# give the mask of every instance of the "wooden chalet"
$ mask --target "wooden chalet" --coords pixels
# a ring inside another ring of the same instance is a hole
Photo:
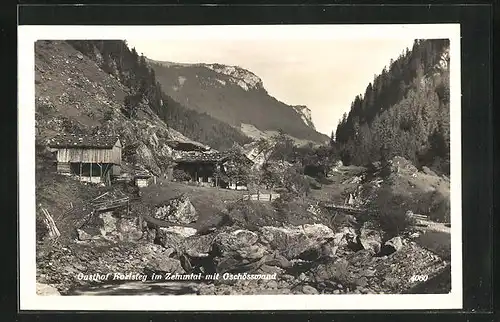
[[[118,137],[114,136],[74,135],[61,135],[50,140],[48,146],[57,153],[57,171],[60,173],[78,175],[81,181],[85,181],[97,183],[103,182],[110,185],[111,178],[120,175],[121,164],[122,146]]]
[[[190,176],[192,181],[196,182],[202,185],[209,186],[237,189],[238,185],[242,186],[247,183],[242,182],[233,182],[227,177],[226,173],[229,165],[236,163],[241,165],[250,167],[253,162],[245,156],[245,155],[233,152],[207,152],[203,153],[197,152],[188,152],[183,154],[180,158],[176,159],[174,169],[178,169],[182,170]]]

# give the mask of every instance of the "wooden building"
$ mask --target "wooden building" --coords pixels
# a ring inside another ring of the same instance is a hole
[[[205,153],[195,152],[188,152],[190,153],[185,153],[175,161],[174,170],[181,170],[188,174],[191,182],[196,182],[201,185],[227,188],[232,189],[238,189],[238,186],[242,187],[246,185],[246,182],[236,180],[228,176],[229,167],[237,166],[250,167],[253,162],[243,155],[238,153],[230,152],[209,152]]]
[[[64,174],[69,174],[78,175],[81,181],[85,181],[97,183],[103,182],[110,185],[111,178],[120,175],[122,147],[119,137],[113,136],[70,135],[63,135],[55,137],[49,141],[49,147],[57,153],[57,172]]]
[[[151,183],[155,183],[156,181],[156,177],[145,171],[140,171],[142,172],[137,172],[134,176],[134,182],[137,187],[141,188],[149,186]]]

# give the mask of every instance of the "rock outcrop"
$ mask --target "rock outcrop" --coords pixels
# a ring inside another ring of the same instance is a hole
[[[262,132],[282,130],[286,133],[298,139],[309,140],[318,143],[325,143],[329,137],[318,132],[304,121],[305,110],[299,113],[291,106],[284,103],[269,95],[260,78],[250,71],[237,66],[230,66],[219,64],[184,64],[166,63],[155,61],[149,61],[164,91],[178,102],[191,109],[201,113],[205,113],[236,128],[240,128],[241,124],[250,124]]]
[[[96,213],[90,214],[88,221],[78,228],[76,230],[78,240],[83,241],[101,239],[119,241],[136,241],[142,237],[142,232],[137,218],[128,218],[119,214],[115,214],[112,212],[104,212],[100,213]]]
[[[389,254],[393,253],[400,250],[403,246],[402,240],[400,236],[397,236],[385,242],[384,247],[386,252]]]
[[[362,247],[363,249],[371,251],[374,255],[380,252],[382,243],[382,237],[380,231],[378,230],[367,227],[363,227],[360,229],[360,233],[358,237],[359,241],[359,243]]]
[[[306,252],[316,248],[333,240],[334,234],[332,230],[323,224],[308,224],[301,226],[279,227],[269,226],[265,226],[259,229],[260,235],[260,242],[273,250],[278,250],[281,255],[288,259],[293,259]]]
[[[156,207],[153,216],[157,219],[171,222],[179,224],[187,224],[195,222],[199,218],[196,210],[190,201],[188,196],[184,194],[170,200],[164,205]]]
[[[315,129],[315,126],[312,120],[311,114],[311,110],[306,106],[302,105],[295,105],[291,107],[301,116],[301,118],[305,124],[313,129]]]

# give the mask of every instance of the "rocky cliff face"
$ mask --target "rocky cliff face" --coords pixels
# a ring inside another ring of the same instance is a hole
[[[218,64],[204,64],[202,65],[220,74],[228,76],[228,80],[233,83],[237,85],[246,91],[252,90],[263,89],[263,84],[261,79],[251,72],[236,66],[229,66]],[[225,81],[221,80],[217,81],[225,86]]]
[[[211,116],[239,129],[242,124],[250,124],[261,132],[282,130],[294,138],[313,141],[317,143],[323,143],[329,140],[327,136],[316,131],[312,123],[309,109],[304,106],[290,106],[269,95],[265,88],[261,79],[252,72],[237,66],[230,66],[219,64],[178,64],[167,62],[150,61],[149,62],[153,69],[158,80],[167,94],[186,107]]]
[[[296,106],[292,106],[292,107],[301,117],[305,124],[313,129],[315,129],[315,126],[313,122],[312,121],[311,111],[307,106],[301,105],[294,105]]]

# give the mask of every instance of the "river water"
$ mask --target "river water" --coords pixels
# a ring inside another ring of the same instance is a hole
[[[184,281],[125,281],[127,282],[115,283],[103,283],[78,287],[71,290],[66,295],[190,295],[197,294],[199,287],[204,284],[202,282]]]

